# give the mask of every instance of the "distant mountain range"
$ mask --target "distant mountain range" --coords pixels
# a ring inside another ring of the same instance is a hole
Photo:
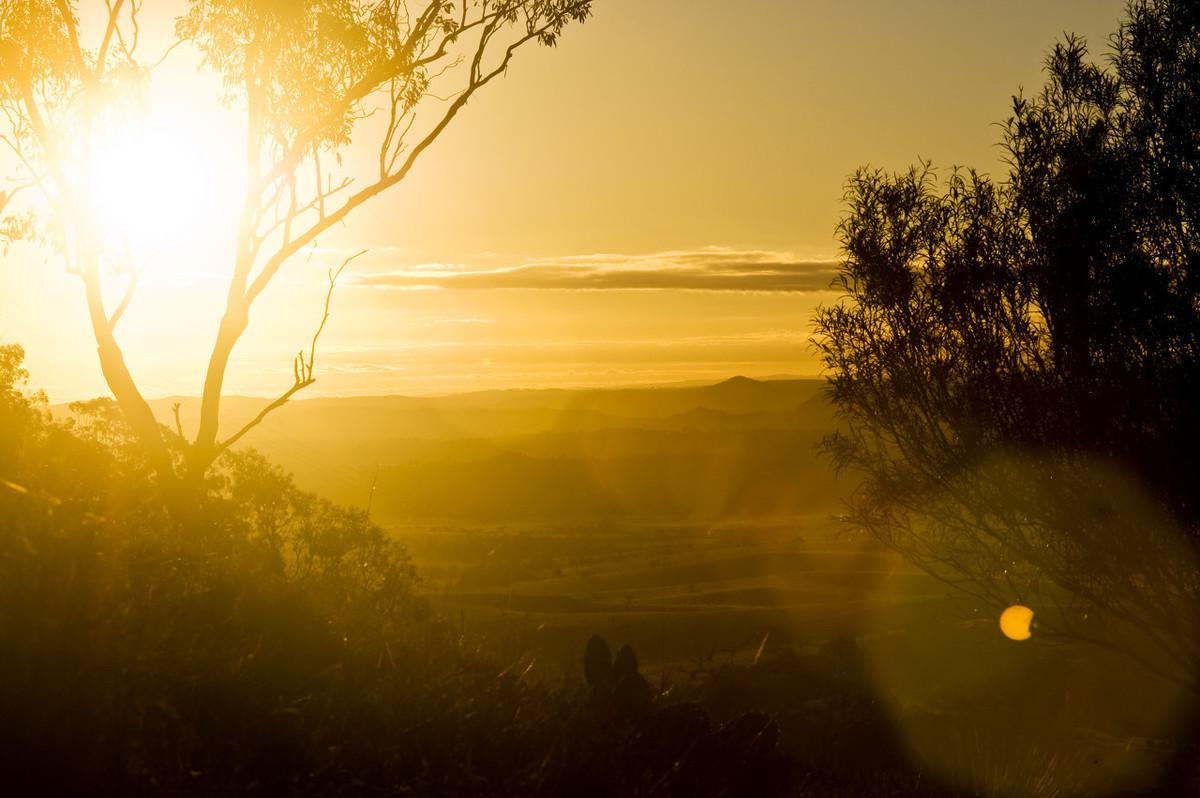
[[[828,463],[815,452],[820,439],[835,428],[835,417],[819,379],[757,380],[737,377],[707,386],[571,390],[504,390],[431,397],[392,396],[298,399],[273,414],[244,440],[294,474],[299,484],[341,502],[365,505],[375,484],[372,511],[377,520],[388,524],[439,520],[487,523],[648,520],[709,522],[721,519],[805,514],[834,509],[849,487],[834,479]],[[223,402],[223,430],[230,431],[254,416],[265,402],[261,399],[230,397]],[[179,400],[185,431],[196,427],[198,400],[169,398],[151,402],[161,421],[173,424],[172,405]]]

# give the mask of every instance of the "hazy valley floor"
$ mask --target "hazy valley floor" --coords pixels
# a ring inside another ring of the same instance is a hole
[[[934,781],[988,793],[1055,795],[1147,789],[1158,781],[1189,718],[1178,690],[1143,680],[1127,661],[1040,637],[1021,644],[1006,640],[997,629],[997,609],[963,597],[836,519],[855,480],[835,477],[816,448],[837,421],[815,380],[756,381],[737,378],[714,386],[602,391],[508,391],[422,399],[391,397],[294,401],[255,432],[252,444],[295,475],[299,484],[335,500],[362,506],[412,553],[421,592],[468,645],[523,679],[569,689],[582,683],[582,651],[592,634],[633,647],[663,703],[697,699],[721,717],[757,709],[780,720],[781,745],[812,769],[830,761],[851,769],[864,744]],[[253,399],[230,402],[231,424],[254,411]]]

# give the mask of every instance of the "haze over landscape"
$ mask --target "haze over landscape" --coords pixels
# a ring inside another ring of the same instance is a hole
[[[0,791],[5,794],[673,798],[1170,798],[1200,794],[1200,162],[1200,4],[1194,0],[908,0],[0,0],[0,663]]]

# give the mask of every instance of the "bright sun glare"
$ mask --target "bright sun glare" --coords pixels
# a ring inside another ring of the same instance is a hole
[[[231,223],[240,181],[233,165],[237,163],[229,131],[222,130],[216,121],[178,107],[151,108],[143,118],[122,118],[107,126],[95,143],[87,189],[102,239],[109,245],[121,248],[141,266],[170,269],[181,262],[173,256],[210,244]]]

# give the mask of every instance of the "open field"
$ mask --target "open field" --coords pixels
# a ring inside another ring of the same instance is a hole
[[[753,656],[768,635],[768,647],[815,645],[838,635],[855,634],[868,625],[872,611],[881,601],[893,606],[937,600],[946,592],[941,585],[864,541],[848,538],[834,520],[816,518],[715,524],[622,524],[580,529],[551,526],[536,528],[410,528],[395,531],[411,550],[434,606],[470,627],[483,627],[498,646],[544,659],[546,668],[577,668],[577,653],[592,632],[633,644],[647,665],[669,667],[718,655],[734,660]]]
[[[865,690],[870,713],[856,722],[877,730],[882,747],[900,757],[915,757],[952,783],[991,779],[992,791],[1037,794],[1038,772],[1021,767],[1052,762],[1060,772],[1045,784],[1072,784],[1082,792],[1154,784],[1171,749],[1165,741],[1180,722],[1178,693],[1169,686],[1139,681],[1138,691],[1124,689],[1138,674],[1123,660],[1040,638],[1015,644],[1000,635],[993,609],[973,603],[827,516],[707,524],[632,523],[573,526],[435,526],[395,528],[414,556],[426,596],[472,643],[529,678],[570,685],[582,681],[582,648],[592,633],[633,646],[651,683],[682,698],[695,697],[730,714],[756,708],[780,719],[786,746],[799,756],[840,756],[836,744],[819,738],[841,698]]]

